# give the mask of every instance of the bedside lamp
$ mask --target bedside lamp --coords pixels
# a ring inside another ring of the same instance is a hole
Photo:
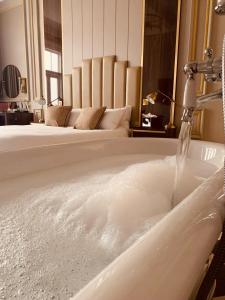
[[[158,95],[158,92],[154,91],[156,92],[153,92],[147,95],[146,98],[147,102],[154,105]]]
[[[142,104],[144,107],[148,107],[150,104],[150,106],[155,104],[157,100],[157,98],[159,94],[163,95],[167,100],[168,98],[170,102],[175,102],[172,98],[167,95],[159,90],[157,90],[148,94],[143,100]],[[158,116],[149,112],[147,113],[143,113],[142,116],[144,118],[145,122],[142,123],[142,126],[145,127],[151,127],[152,125],[152,119],[157,118],[158,118]]]
[[[36,99],[35,102],[40,105],[41,105],[41,118],[39,119],[39,123],[43,123],[44,121],[44,112],[43,108],[45,104],[46,106],[47,101],[46,100],[42,95],[40,98],[41,99]]]
[[[175,104],[175,100],[170,97],[164,93],[159,90],[155,91],[154,91],[150,93],[146,96],[147,97],[143,99],[143,106],[148,106],[146,105],[152,104],[154,105],[157,99],[158,94],[160,94],[164,96],[166,98],[170,100],[170,102],[174,102]]]
[[[52,100],[50,100],[50,103],[49,101],[48,106],[53,106],[54,104],[53,103],[57,101],[58,101],[57,105],[62,106],[63,104],[63,100],[59,95],[56,99]]]

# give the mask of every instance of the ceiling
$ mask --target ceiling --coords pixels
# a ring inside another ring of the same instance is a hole
[[[23,4],[23,0],[0,0],[0,13],[1,13],[8,10],[21,5]]]

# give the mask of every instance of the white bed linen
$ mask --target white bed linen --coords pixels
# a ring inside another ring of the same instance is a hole
[[[113,130],[82,130],[74,129],[71,127],[58,127],[46,126],[43,124],[31,124],[33,125],[17,126],[19,125],[5,126],[0,127],[0,152],[7,151],[12,151],[34,147],[74,142],[89,141],[107,139],[122,137],[128,137],[128,130],[121,127],[117,129]]]

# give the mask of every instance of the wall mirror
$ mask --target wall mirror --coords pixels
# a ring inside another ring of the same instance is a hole
[[[7,65],[3,70],[3,86],[7,96],[10,98],[15,98],[19,95],[20,91],[20,81],[21,75],[19,70],[16,66],[12,65]]]
[[[145,0],[144,36],[143,69],[142,98],[143,98],[141,111],[142,115],[141,122],[142,127],[147,127],[154,130],[164,130],[168,125],[173,126],[175,93],[176,85],[176,70],[180,20],[180,12],[181,0],[172,0],[168,1],[164,0]]]
[[[26,53],[26,37],[25,30],[24,5],[26,1],[18,0],[9,1],[5,0],[0,2],[0,49],[1,47],[0,56],[0,104],[0,112],[9,103],[13,101],[20,102],[27,101],[29,97],[27,91],[28,65]]]

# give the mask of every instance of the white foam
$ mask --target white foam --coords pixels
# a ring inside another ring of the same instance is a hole
[[[2,201],[1,205],[0,226],[1,233],[0,254],[0,298],[37,299],[67,299],[78,291],[116,257],[147,231],[171,209],[171,199],[175,167],[175,158],[169,158],[141,163],[123,164],[117,156],[117,166],[113,168],[104,168],[96,173],[84,174],[80,171],[80,176],[74,176],[76,165],[70,167],[70,171],[60,168],[43,174],[42,181],[45,175],[52,179],[41,187],[35,181],[35,174],[32,180],[37,186],[22,193],[23,189],[20,185],[20,197],[13,196],[7,201]],[[184,181],[184,187],[180,194],[181,198],[190,193],[202,181],[189,170]],[[55,174],[64,174],[65,178],[53,185]],[[20,183],[31,180],[29,177],[21,179]],[[101,165],[98,160],[95,167]],[[1,192],[5,195],[3,186]],[[41,173],[37,175],[41,179]],[[8,191],[6,183],[5,188]]]

